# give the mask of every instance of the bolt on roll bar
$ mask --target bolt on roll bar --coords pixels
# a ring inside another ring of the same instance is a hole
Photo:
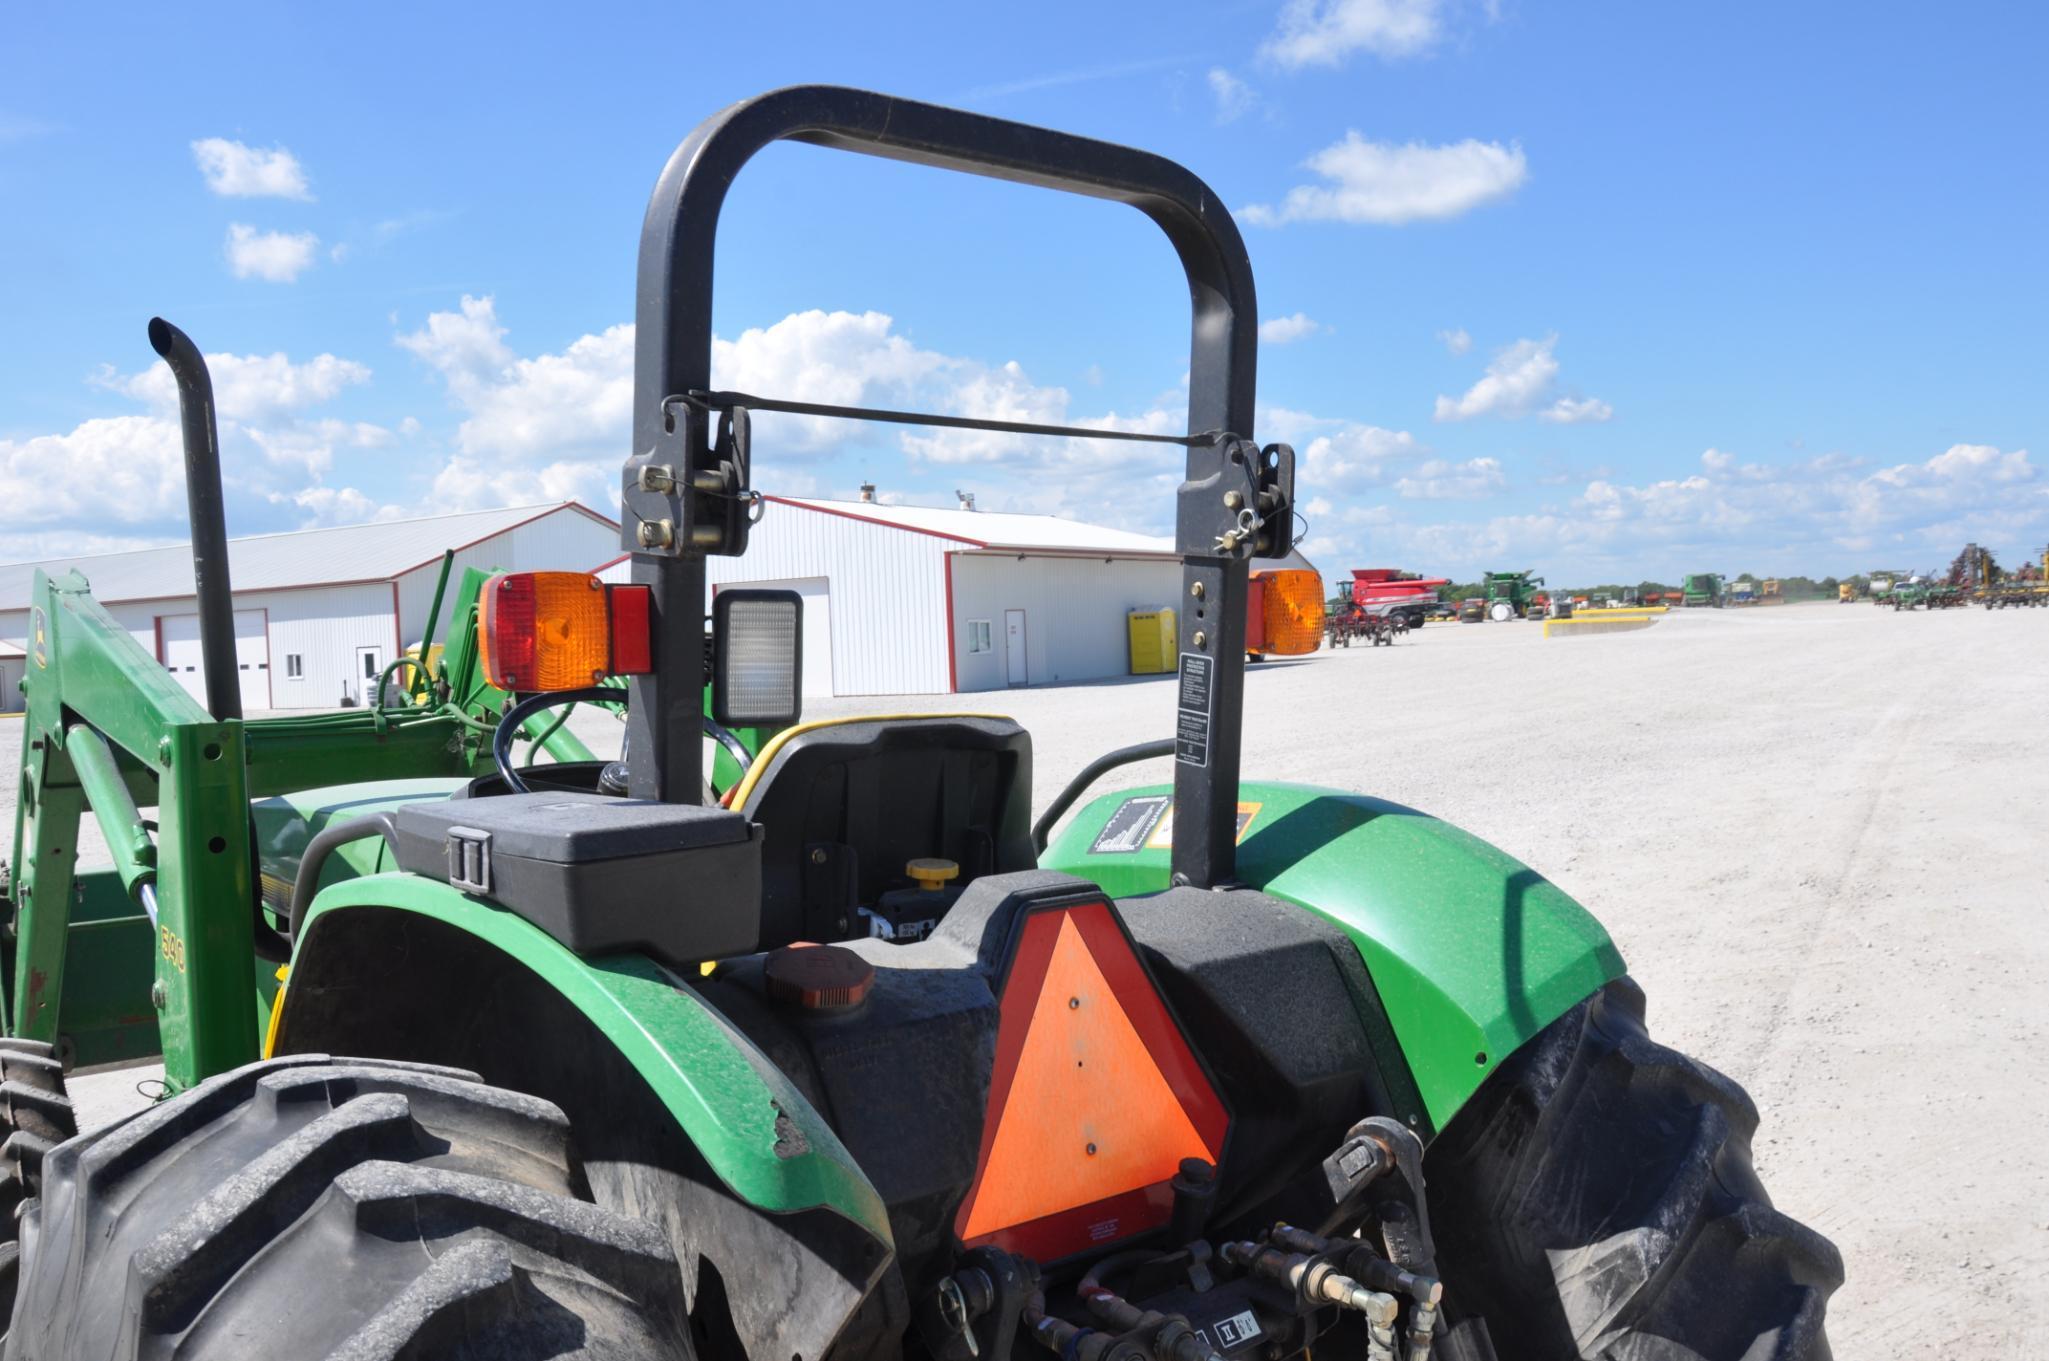
[[[623,477],[622,546],[633,555],[632,580],[651,587],[655,620],[654,669],[629,681],[630,793],[684,803],[702,797],[701,702],[706,554],[745,552],[750,454],[746,407],[710,405],[714,256],[719,215],[732,180],[754,155],[775,141],[796,141],[1123,202],[1158,224],[1182,261],[1191,302],[1188,435],[1187,467],[1177,504],[1177,549],[1184,563],[1184,639],[1177,709],[1174,879],[1206,887],[1234,877],[1248,559],[1285,556],[1292,539],[1292,450],[1252,443],[1258,310],[1249,258],[1229,211],[1200,178],[1168,159],[1119,145],[850,88],[800,85],[742,101],[705,120],[679,145],[655,187],[643,225],[638,266],[633,447]]]

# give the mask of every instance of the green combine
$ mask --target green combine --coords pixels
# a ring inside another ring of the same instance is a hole
[[[1538,598],[1538,588],[1545,584],[1545,579],[1528,570],[1507,572],[1487,572],[1484,579],[1487,618],[1498,623],[1529,616],[1533,605]]]
[[[149,334],[180,383],[206,666],[205,708],[172,682],[73,576],[37,580],[4,956],[0,1296],[5,1358],[701,1357],[709,1361],[1273,1361],[1293,1358],[1825,1357],[1824,1308],[1842,1267],[1827,1241],[1772,1208],[1750,1165],[1756,1109],[1729,1079],[1653,1041],[1617,948],[1586,909],[1509,855],[1423,813],[1362,794],[1240,778],[1248,570],[1292,547],[1294,452],[1253,440],[1257,316],[1251,267],[1226,205],[1183,167],[1131,149],[849,89],[799,86],[731,106],[691,133],[658,180],[640,240],[633,444],[621,478],[629,584],[565,574],[470,575],[452,585],[448,629],[375,707],[315,717],[245,718],[238,709],[213,407],[200,352],[162,321]],[[975,715],[798,722],[800,601],[779,592],[706,592],[707,556],[743,554],[756,516],[750,412],[771,409],[958,425],[961,418],[847,408],[711,388],[713,243],[726,188],[759,150],[789,139],[1125,202],[1160,226],[1186,271],[1192,308],[1188,433],[1163,436],[994,423],[1020,433],[1165,439],[1186,454],[1176,507],[1184,639],[1165,737],[1111,752],[1072,776],[1035,823],[1033,743],[1014,722]],[[147,1110],[80,1133],[66,1094],[66,1069],[157,1054],[168,1090]],[[622,756],[595,757],[561,723],[571,704],[624,709]],[[1171,754],[1173,782],[1083,799],[1107,770]],[[83,818],[104,833],[115,867],[79,868]]]
[[[1721,608],[1725,602],[1724,578],[1716,574],[1688,574],[1682,580],[1681,607],[1706,607]]]

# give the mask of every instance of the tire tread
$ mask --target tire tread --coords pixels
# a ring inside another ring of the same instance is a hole
[[[1519,1355],[1563,1361],[1825,1361],[1830,1355],[1823,1328],[1827,1296],[1842,1282],[1841,1257],[1825,1238],[1773,1208],[1751,1162],[1751,1142],[1759,1112],[1740,1086],[1723,1074],[1652,1040],[1644,1027],[1644,994],[1626,977],[1608,985],[1541,1032],[1499,1069],[1432,1147],[1425,1162],[1447,1305],[1457,1313],[1514,1320]]]
[[[457,1069],[300,1055],[228,1072],[125,1122],[61,1146],[48,1154],[43,1201],[30,1209],[20,1276],[24,1319],[36,1320],[18,1353],[54,1361],[87,1356],[244,1356],[248,1337],[260,1334],[272,1355],[349,1357],[691,1356],[680,1270],[666,1236],[652,1225],[590,1203],[564,1115],[547,1101],[487,1086]]]

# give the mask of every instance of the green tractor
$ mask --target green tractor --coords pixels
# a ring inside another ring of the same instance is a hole
[[[1319,1349],[1367,1357],[1825,1357],[1824,1306],[1842,1271],[1827,1240],[1773,1210],[1750,1165],[1756,1110],[1734,1082],[1648,1038],[1642,997],[1601,925],[1558,888],[1500,851],[1423,813],[1364,795],[1240,778],[1248,569],[1291,548],[1294,453],[1252,441],[1257,318],[1250,262],[1223,202],[1180,165],[1123,147],[853,90],[800,86],[731,106],[688,136],[658,181],[640,241],[634,439],[622,480],[628,585],[563,574],[470,575],[455,590],[449,633],[394,702],[323,716],[246,719],[238,712],[213,410],[199,351],[161,321],[150,336],[180,382],[209,703],[188,698],[71,576],[35,583],[25,742],[5,932],[4,1357],[700,1357],[710,1361],[1277,1361]],[[1032,739],[1010,720],[962,716],[796,722],[798,601],[722,590],[706,621],[706,555],[744,553],[753,518],[751,410],[960,423],[712,390],[712,242],[727,185],[759,149],[791,139],[1117,200],[1160,225],[1186,269],[1193,311],[1188,432],[1177,511],[1185,615],[1171,737],[1110,753],[1077,774],[1034,823]],[[146,1111],[78,1133],[64,1070],[159,1053],[168,1090]],[[568,704],[624,706],[621,759],[596,759],[560,723]],[[1105,770],[1168,753],[1173,782],[1078,802]],[[79,870],[74,849],[89,811],[116,868]]]

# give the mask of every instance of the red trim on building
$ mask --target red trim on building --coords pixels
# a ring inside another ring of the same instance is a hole
[[[392,614],[394,645],[393,661],[404,655],[403,637],[399,619],[399,591],[397,582],[394,578],[390,584],[392,599]],[[422,663],[426,663],[426,658],[422,657]]]
[[[394,578],[439,562],[446,551],[460,552],[479,545],[493,538],[533,523],[566,509],[579,511],[591,518],[616,530],[620,527],[618,523],[574,501],[548,507],[525,519],[499,528],[479,538],[443,551],[424,561],[391,574]]]
[[[948,552],[943,555],[944,571],[947,654],[949,681],[948,693],[958,693],[957,666],[958,652],[957,647],[953,575],[954,553]]]
[[[904,524],[847,511],[810,504],[774,495],[764,495],[764,500],[802,510],[849,519],[858,522],[965,544],[978,548],[990,548],[987,542],[949,533]]]
[[[163,618],[160,614],[153,616],[156,658],[160,665],[167,664],[167,659],[164,652]]]
[[[234,595],[248,595],[329,589],[342,586],[371,585],[386,584],[391,578],[377,577],[293,585],[235,588]],[[93,598],[102,605],[195,601],[196,592],[188,592],[158,597]],[[28,605],[13,607],[25,611]]]
[[[1043,558],[1113,561],[1180,561],[1180,555],[1169,550],[1113,549],[1096,549],[1008,546],[997,544],[988,546],[975,552],[974,556],[1006,557],[1018,559]]]

